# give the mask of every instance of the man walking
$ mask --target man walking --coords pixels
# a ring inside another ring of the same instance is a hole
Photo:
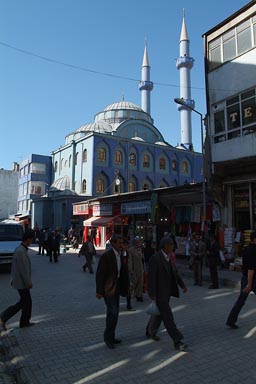
[[[106,322],[106,327],[104,333],[104,340],[107,346],[112,349],[122,341],[114,336],[118,320],[119,312],[119,296],[126,296],[128,292],[129,282],[128,268],[127,263],[126,264],[122,252],[123,240],[121,236],[113,235],[110,240],[112,248],[105,252],[100,258],[96,274],[96,297],[99,299],[104,298],[107,309]]]
[[[252,290],[256,295],[256,232],[252,232],[250,236],[250,244],[244,249],[243,254],[243,263],[242,270],[241,287],[240,294],[229,315],[227,319],[226,324],[228,326],[232,329],[237,329],[238,327],[236,323],[239,314],[246,301],[249,294]]]
[[[92,262],[93,257],[96,253],[95,247],[94,246],[90,235],[87,236],[87,241],[84,243],[83,244],[79,252],[79,258],[81,255],[85,256],[86,261],[82,268],[85,273],[87,268],[91,274],[93,273]]]
[[[31,273],[31,265],[30,260],[28,254],[28,248],[32,242],[34,238],[34,231],[28,230],[23,236],[21,245],[16,248],[13,258],[11,274],[11,284],[13,288],[17,289],[20,296],[20,301],[14,305],[9,307],[1,313],[0,318],[0,326],[6,331],[6,322],[18,312],[21,310],[22,311],[20,320],[19,324],[20,328],[22,328],[34,325],[34,323],[30,322],[31,315],[32,309],[32,301],[30,293],[30,289],[32,288]]]
[[[202,274],[203,260],[205,256],[206,250],[206,246],[204,242],[200,239],[200,234],[196,234],[194,239],[191,241],[189,249],[190,257],[190,264],[192,267],[194,278],[194,285],[197,285],[202,286]]]
[[[187,346],[182,342],[183,336],[176,326],[171,308],[169,302],[171,296],[179,297],[179,290],[178,285],[182,288],[184,293],[188,291],[175,266],[171,255],[174,248],[174,244],[172,238],[168,237],[163,237],[160,243],[160,251],[153,255],[150,259],[149,263],[148,286],[148,293],[151,299],[155,301],[161,315],[156,315],[152,316],[147,326],[146,335],[152,338],[158,342],[159,338],[155,336],[162,320],[168,333],[173,340],[175,350],[185,350]]]

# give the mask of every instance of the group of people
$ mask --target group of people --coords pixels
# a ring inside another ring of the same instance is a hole
[[[47,228],[42,228],[44,229],[39,230],[36,234],[38,242],[38,254],[44,255],[45,253],[49,256],[49,260],[50,262],[55,261],[53,262],[58,262],[60,251],[61,234],[59,229],[57,227],[56,230],[52,231]]]
[[[220,251],[218,242],[216,238],[215,234],[210,234],[209,240],[205,242],[197,232],[192,238],[190,242],[189,249],[189,253],[190,257],[189,262],[191,267],[193,271],[194,281],[194,285],[202,286],[203,277],[202,272],[204,262],[208,263],[210,273],[211,281],[212,281],[208,289],[219,289],[218,272],[218,267],[220,263]]]
[[[135,239],[133,247],[124,253],[124,243],[122,237],[114,234],[111,239],[112,248],[105,252],[100,258],[96,274],[96,297],[99,299],[104,298],[107,309],[106,320],[106,325],[104,333],[104,340],[107,346],[112,349],[122,341],[115,334],[119,311],[119,300],[120,296],[125,296],[129,298],[133,287],[133,270],[128,268],[134,258],[133,253],[137,251],[138,258],[140,258],[140,269],[143,262],[141,244],[139,239]],[[146,336],[158,341],[158,338],[156,334],[162,321],[164,324],[168,333],[173,340],[175,349],[178,350],[184,350],[187,346],[182,342],[183,336],[176,326],[169,302],[171,296],[179,297],[179,292],[178,285],[182,288],[183,292],[187,292],[187,288],[176,268],[172,255],[174,248],[174,243],[171,237],[163,237],[160,243],[160,250],[150,256],[148,263],[148,293],[151,300],[155,302],[159,310],[159,314],[152,314],[150,319],[146,327]],[[143,282],[141,278],[139,285],[135,287],[143,294]],[[128,260],[131,256],[131,261]]]
[[[148,281],[148,294],[158,311],[152,314],[146,326],[146,336],[158,342],[157,332],[162,321],[167,331],[173,341],[175,349],[182,351],[187,349],[187,345],[183,341],[183,335],[177,327],[175,322],[170,304],[170,297],[179,297],[179,286],[185,294],[188,290],[177,270],[174,257],[174,242],[171,236],[164,236],[160,242],[159,251],[152,253],[149,258],[147,267]],[[140,248],[139,239],[135,239],[133,247],[129,248],[128,242],[118,235],[114,234],[111,239],[111,249],[104,252],[99,261],[96,273],[96,297],[99,299],[103,298],[107,307],[104,341],[109,348],[114,349],[122,340],[116,337],[115,333],[119,314],[119,304],[120,296],[127,297],[127,305],[131,304],[130,300],[134,279],[133,270],[129,269],[131,262],[129,258],[136,250],[141,258],[143,253],[135,248]],[[6,330],[6,324],[8,320],[21,310],[21,315],[19,324],[20,328],[29,327],[35,324],[31,322],[32,302],[30,291],[33,287],[31,277],[31,265],[28,253],[28,249],[34,238],[34,231],[28,229],[23,236],[22,243],[16,248],[13,259],[11,274],[11,286],[19,292],[20,300],[15,304],[10,306],[0,314],[0,328]],[[227,319],[226,324],[232,329],[239,328],[236,323],[240,312],[250,292],[256,293],[256,232],[252,232],[249,245],[243,250],[243,265],[240,294]],[[200,253],[200,246],[195,243],[199,243],[199,239],[195,238],[194,252]],[[207,251],[215,248],[213,237]],[[90,271],[90,262],[88,258],[87,266]],[[141,290],[141,280],[138,288]]]

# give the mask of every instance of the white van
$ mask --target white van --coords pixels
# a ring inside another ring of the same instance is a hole
[[[14,252],[17,246],[19,246],[22,240],[23,233],[24,233],[22,225],[19,224],[14,222],[8,221],[2,221],[4,222],[0,222],[0,266],[2,265],[11,264],[12,262]]]

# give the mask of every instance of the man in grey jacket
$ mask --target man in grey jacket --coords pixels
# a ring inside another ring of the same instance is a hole
[[[32,242],[34,237],[34,231],[29,230],[24,233],[22,240],[22,243],[16,249],[13,258],[11,274],[11,284],[14,289],[17,289],[20,296],[20,300],[16,304],[9,307],[1,313],[0,318],[0,327],[6,331],[6,322],[18,312],[21,310],[22,311],[19,325],[21,329],[35,324],[30,321],[32,309],[32,301],[30,293],[30,289],[32,288],[31,273],[31,265],[30,260],[28,254],[28,248]]]

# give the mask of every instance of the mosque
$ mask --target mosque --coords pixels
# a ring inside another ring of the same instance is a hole
[[[125,100],[111,104],[95,115],[94,122],[86,124],[67,134],[63,145],[52,152],[53,182],[46,197],[33,201],[32,218],[32,224],[35,219],[39,226],[60,226],[67,229],[72,222],[72,203],[80,201],[110,195],[160,188],[181,186],[202,181],[202,154],[193,151],[191,119],[191,109],[178,105],[181,116],[181,143],[179,147],[175,147],[166,142],[160,131],[155,125],[150,111],[151,107],[150,95],[153,89],[153,83],[150,78],[150,67],[147,47],[145,43],[139,87],[141,94],[141,107]],[[180,74],[180,96],[190,107],[194,107],[194,102],[191,98],[191,89],[190,74],[194,61],[190,54],[189,46],[190,44],[184,16],[183,17],[180,39],[180,55],[176,62],[176,66]],[[52,217],[51,222],[46,223],[47,217]]]

